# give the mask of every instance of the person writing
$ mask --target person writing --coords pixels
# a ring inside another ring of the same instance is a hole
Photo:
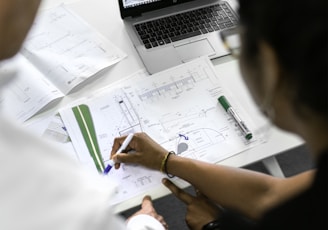
[[[112,229],[119,230],[123,229],[136,230],[163,230],[169,228],[162,216],[158,215],[149,196],[144,197],[140,210],[127,220],[127,224],[113,212],[109,204],[115,185],[104,186],[108,181],[102,181],[99,175],[90,175],[76,162],[47,142],[29,134],[16,124],[6,118],[0,113],[0,226],[1,230],[17,230],[21,229],[30,230],[55,230]],[[0,61],[13,57],[18,52],[32,24],[39,5],[40,0],[0,0]],[[10,78],[14,77],[15,72],[13,68],[10,72],[0,72],[0,91],[10,83]]]
[[[186,219],[187,225],[192,229],[327,229],[328,183],[327,173],[328,159],[328,113],[327,36],[327,1],[323,0],[308,1],[256,0],[239,0],[240,24],[238,30],[241,41],[241,46],[239,59],[241,72],[255,102],[274,124],[280,128],[298,135],[305,140],[316,164],[316,169],[283,179],[243,169],[211,164],[178,156],[160,146],[145,133],[136,133],[126,150],[134,150],[134,154],[114,154],[126,137],[116,137],[111,155],[116,164],[116,168],[120,167],[120,163],[127,163],[139,164],[154,170],[159,170],[169,175],[174,175],[187,181],[197,188],[197,195],[193,196],[184,192],[167,179],[163,179],[163,183],[180,199],[188,205]]]

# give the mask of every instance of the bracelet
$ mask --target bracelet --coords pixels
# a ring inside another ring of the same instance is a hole
[[[202,227],[202,230],[220,230],[220,224],[219,220],[215,220],[207,224]]]
[[[170,152],[168,152],[163,159],[161,163],[160,172],[164,173],[165,171],[166,173],[165,168],[167,167],[165,167],[168,156],[169,158]]]
[[[171,151],[167,153],[163,159],[161,163],[160,172],[165,173],[166,173],[169,178],[173,178],[174,176],[175,175],[168,174],[167,171],[167,162],[170,155],[173,154],[175,155],[175,152]]]
[[[170,178],[174,178],[174,175],[170,174],[168,174],[167,169],[167,163],[168,159],[171,154],[175,155],[175,152],[174,151],[170,151],[167,156],[166,160],[165,161],[164,168],[166,175]]]

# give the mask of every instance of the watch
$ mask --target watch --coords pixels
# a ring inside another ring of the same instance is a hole
[[[204,225],[202,229],[203,230],[220,230],[220,224],[219,220],[215,220],[211,222],[208,222],[210,223]]]

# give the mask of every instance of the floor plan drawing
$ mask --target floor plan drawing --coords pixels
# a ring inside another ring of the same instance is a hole
[[[226,95],[252,129],[251,120],[222,85],[209,60],[202,58],[150,76],[144,72],[140,72],[113,86],[104,90],[95,96],[78,102],[88,107],[97,140],[102,158],[105,164],[109,157],[114,138],[118,136],[127,135],[128,133],[145,132],[169,151],[174,151],[179,155],[208,162],[215,163],[240,152],[258,143],[256,137],[249,142],[242,136],[234,121],[218,103],[217,98],[222,95]],[[128,199],[152,187],[161,186],[161,178],[166,175],[136,166],[125,165],[119,170],[112,170],[108,176],[118,181],[119,186],[116,195],[116,203]],[[77,152],[82,155],[81,159],[85,162],[90,162],[90,155],[84,143],[77,120],[72,111],[71,107],[67,107],[60,112]]]

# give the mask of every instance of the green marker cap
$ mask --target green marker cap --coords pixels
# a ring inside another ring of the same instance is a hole
[[[245,138],[248,140],[252,139],[253,135],[252,137],[252,133],[247,133],[249,134],[246,134]]]
[[[226,96],[220,96],[218,99],[219,102],[226,111],[228,111],[228,109],[232,106],[230,104],[225,97]]]

